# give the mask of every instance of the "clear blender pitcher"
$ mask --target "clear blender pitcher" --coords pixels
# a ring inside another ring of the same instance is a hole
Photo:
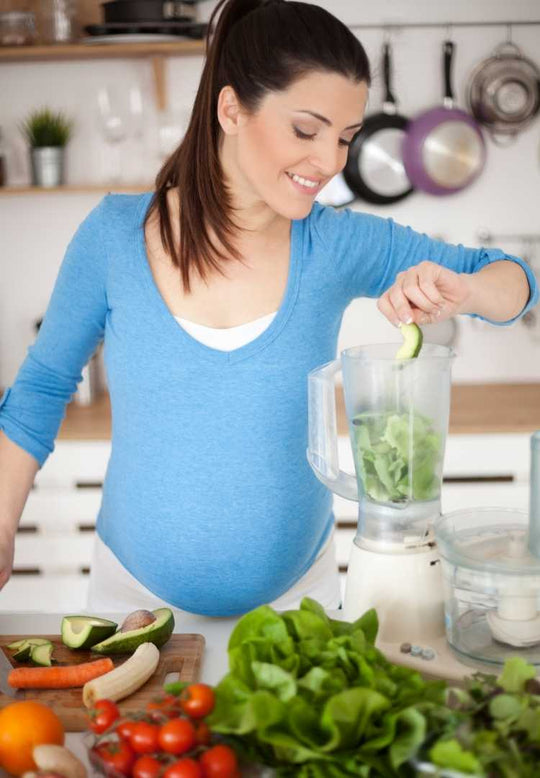
[[[319,480],[335,493],[359,503],[357,532],[352,547],[346,584],[344,608],[346,619],[355,618],[372,606],[377,608],[382,639],[391,640],[398,634],[402,640],[404,627],[410,627],[416,638],[444,635],[443,598],[439,561],[431,527],[440,514],[440,497],[444,451],[449,422],[452,350],[443,346],[425,343],[417,359],[396,359],[396,343],[355,347],[345,350],[339,359],[310,372],[308,380],[309,446],[307,459]],[[336,377],[341,371],[343,376],[343,389],[355,470],[354,476],[340,469],[336,417]]]

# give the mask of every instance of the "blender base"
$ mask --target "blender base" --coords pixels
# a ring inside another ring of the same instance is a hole
[[[385,643],[420,642],[445,637],[444,604],[439,556],[436,547],[430,543],[407,549],[401,548],[394,553],[386,553],[361,546],[355,541],[352,546],[346,582],[343,611],[345,619],[353,621],[371,608],[376,608],[379,619],[379,639]]]

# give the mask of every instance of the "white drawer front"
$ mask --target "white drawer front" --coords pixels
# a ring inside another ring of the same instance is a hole
[[[441,501],[443,514],[454,510],[478,507],[503,507],[528,510],[529,496],[529,483],[517,482],[502,483],[492,482],[461,483],[443,483]]]
[[[529,478],[530,460],[530,439],[528,435],[520,434],[483,434],[481,435],[450,435],[447,441],[445,454],[444,471],[445,476],[466,476],[470,475],[487,476],[512,476],[517,480],[525,481]]]
[[[36,485],[56,487],[81,483],[102,483],[104,478],[110,454],[110,441],[58,441],[54,451],[36,476]]]
[[[50,533],[18,533],[16,537],[14,563],[14,570],[38,570],[42,573],[75,574],[80,573],[83,568],[89,568],[95,536],[95,532],[74,532]]]
[[[74,575],[50,575],[20,576],[14,575],[0,592],[0,611],[13,611],[17,612],[30,611],[68,613],[77,613],[84,610],[86,606],[88,586],[88,576]],[[61,616],[59,616],[59,630]]]
[[[70,488],[38,487],[30,492],[23,514],[20,526],[25,527],[37,527],[44,530],[58,531],[65,528],[73,529],[82,525],[89,526],[95,524],[100,505],[102,491],[100,487],[84,488]]]

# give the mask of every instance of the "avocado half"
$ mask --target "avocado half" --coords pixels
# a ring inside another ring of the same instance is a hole
[[[88,648],[114,634],[117,628],[117,623],[109,620],[97,617],[84,615],[69,615],[63,617],[61,625],[61,634],[63,643],[70,648],[74,649],[79,648]]]
[[[133,653],[140,644],[147,642],[151,642],[159,648],[167,642],[173,631],[175,622],[172,611],[168,608],[159,608],[151,612],[156,616],[155,621],[145,627],[124,632],[119,631],[110,637],[92,646],[92,651],[104,654],[110,654]]]

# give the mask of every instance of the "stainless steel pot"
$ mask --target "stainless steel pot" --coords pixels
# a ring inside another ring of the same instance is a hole
[[[467,98],[469,107],[476,120],[487,128],[496,143],[503,144],[514,139],[516,135],[531,123],[540,111],[540,70],[534,62],[524,56],[518,46],[508,40],[496,47],[490,58],[479,63],[472,72],[468,82]]]

